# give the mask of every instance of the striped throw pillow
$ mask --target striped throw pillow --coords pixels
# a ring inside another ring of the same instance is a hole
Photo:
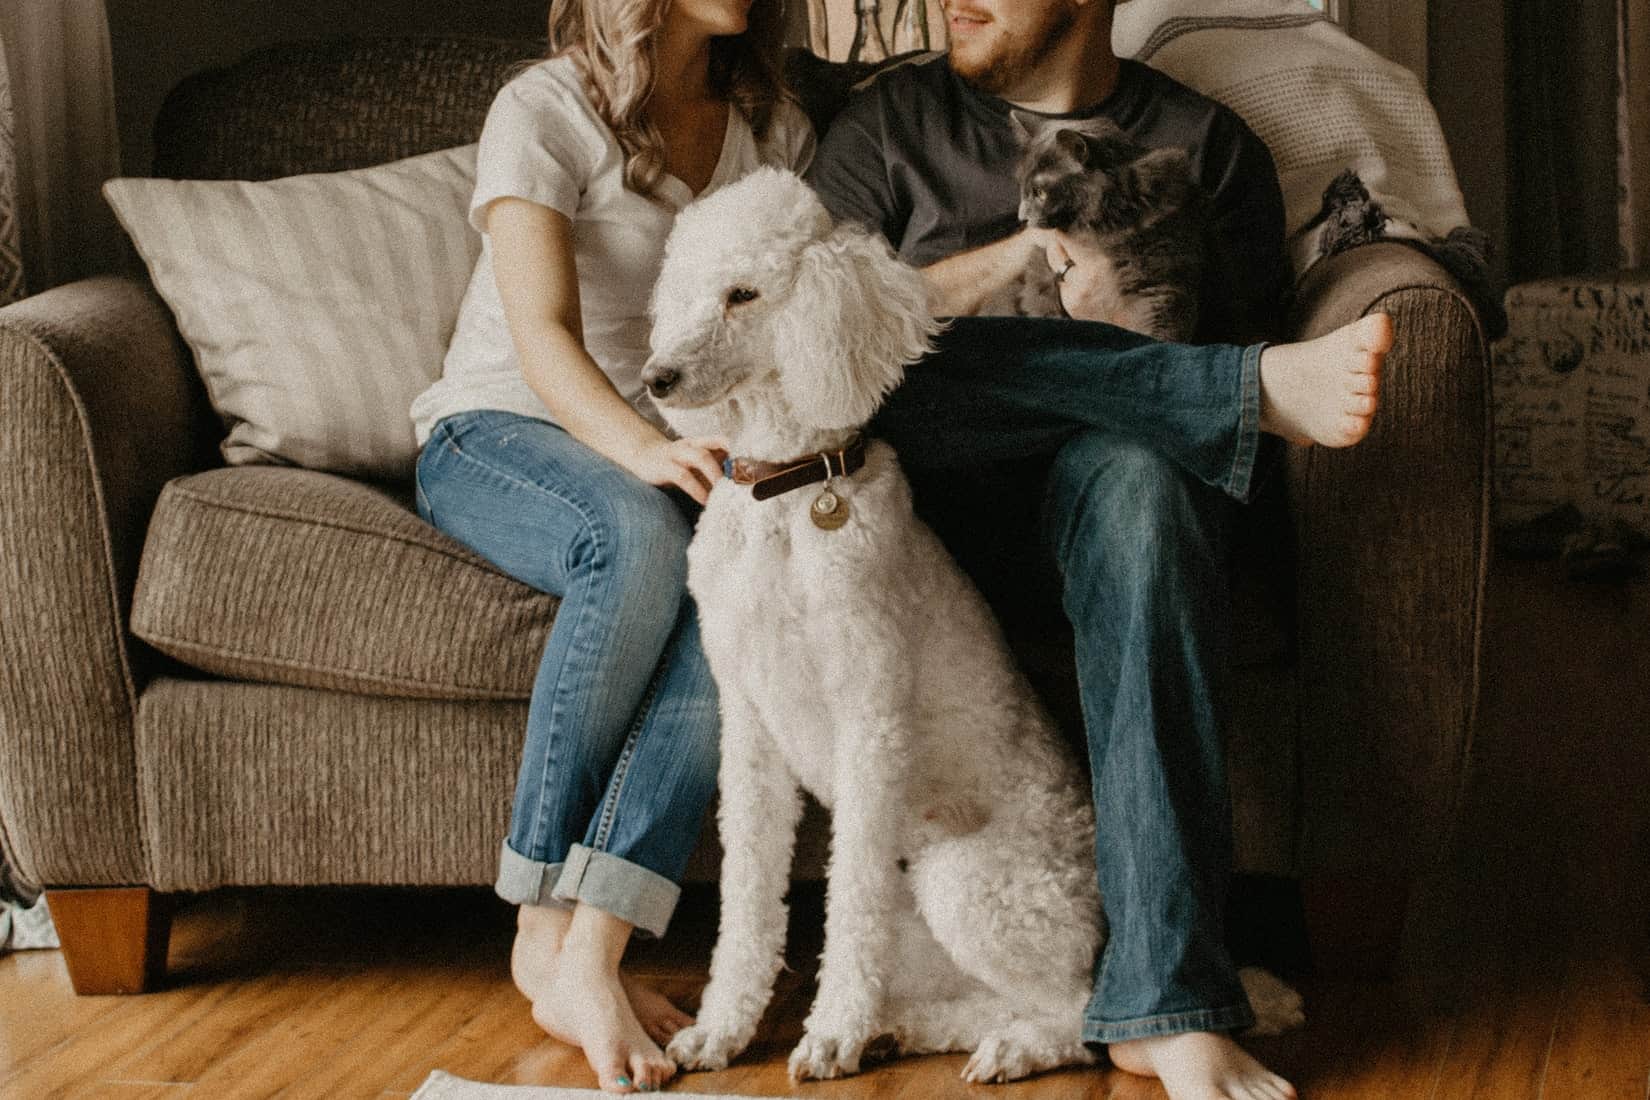
[[[368,478],[409,478],[418,452],[408,412],[412,399],[436,380],[482,243],[465,219],[474,180],[474,144],[353,171],[297,176],[262,182],[120,178],[102,188],[190,345],[214,406],[229,430],[221,448],[228,464],[286,464]]]

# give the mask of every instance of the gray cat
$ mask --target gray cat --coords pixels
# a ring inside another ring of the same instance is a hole
[[[1188,152],[1177,148],[1153,149],[1137,143],[1110,120],[1046,120],[1016,112],[1013,117],[1026,142],[1017,173],[1021,196],[1019,219],[1028,226],[1056,229],[1088,242],[1110,261],[1104,314],[1116,324],[1166,341],[1190,341],[1197,327],[1208,218],[1205,196],[1193,178]],[[1018,284],[981,311],[1033,316],[1064,316],[1055,275],[1040,252]]]

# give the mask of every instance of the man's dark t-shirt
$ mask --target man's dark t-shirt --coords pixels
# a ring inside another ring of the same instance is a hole
[[[852,96],[823,137],[807,178],[834,217],[852,219],[882,233],[905,260],[919,267],[997,241],[1016,231],[1019,199],[1014,173],[1021,146],[1009,116],[1014,105],[973,87],[952,72],[943,54],[892,66]],[[1195,176],[1212,200],[1211,254],[1203,282],[1197,341],[1250,343],[1279,336],[1282,295],[1287,284],[1283,205],[1273,162],[1267,148],[1232,111],[1140,63],[1124,59],[1115,91],[1099,104],[1051,119],[1106,116],[1147,147],[1180,146],[1189,152]]]

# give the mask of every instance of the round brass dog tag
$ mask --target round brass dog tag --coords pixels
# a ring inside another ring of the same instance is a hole
[[[849,519],[849,509],[848,502],[827,489],[815,499],[810,509],[810,517],[815,526],[826,531],[840,529]]]

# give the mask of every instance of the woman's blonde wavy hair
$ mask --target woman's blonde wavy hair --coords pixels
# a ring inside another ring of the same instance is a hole
[[[624,182],[632,191],[651,197],[665,172],[663,139],[645,109],[655,83],[657,34],[671,0],[552,0],[549,11],[549,56],[569,56],[578,64],[594,107],[612,131],[625,155]],[[753,0],[745,33],[711,39],[710,90],[742,112],[759,141],[765,136],[777,105],[786,95],[779,69],[782,33],[780,0]]]

